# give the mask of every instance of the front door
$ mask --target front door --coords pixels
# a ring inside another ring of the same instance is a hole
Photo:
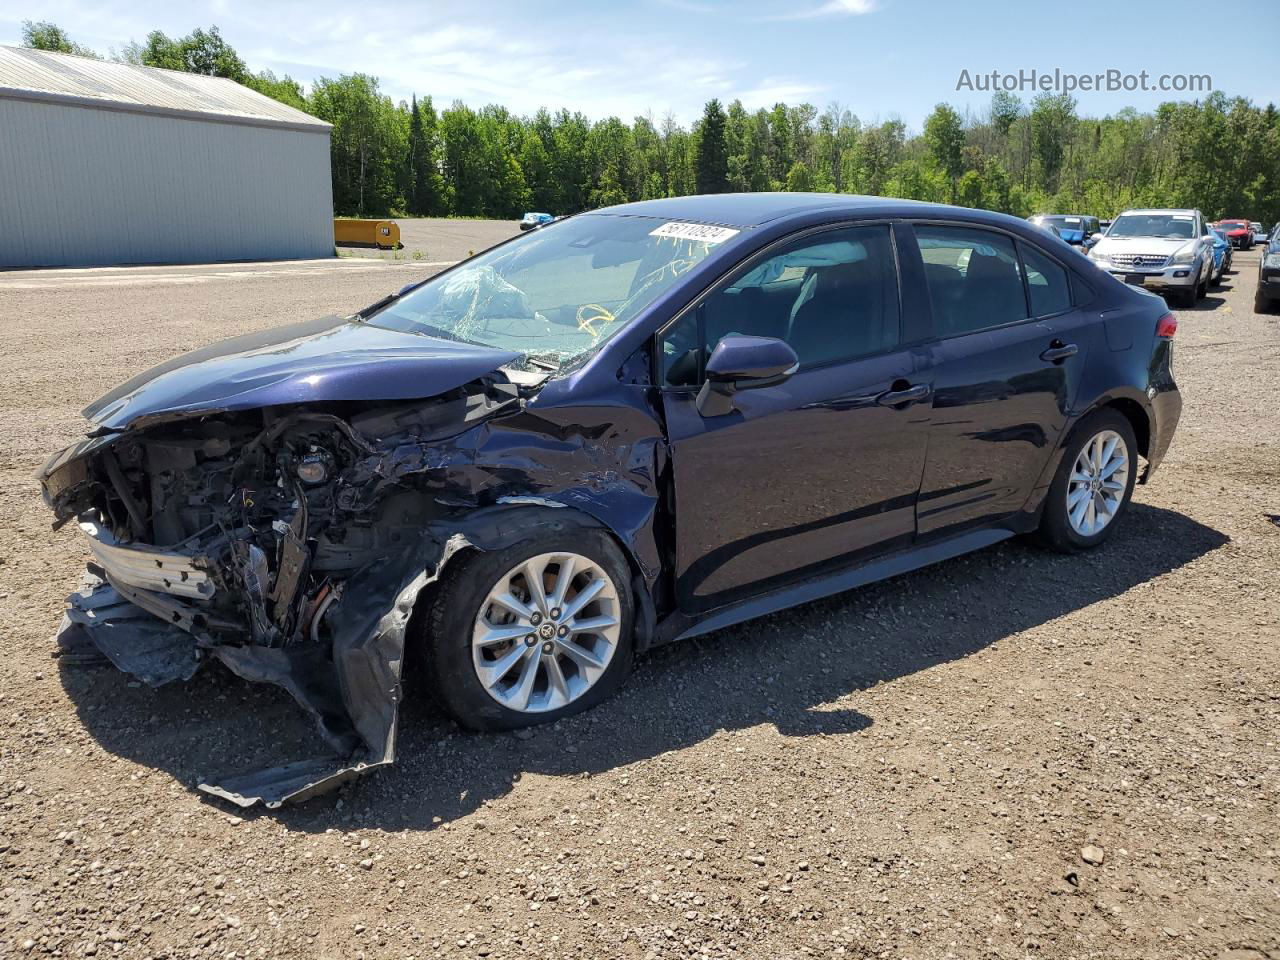
[[[674,473],[678,603],[688,612],[702,611],[767,591],[870,554],[908,545],[914,536],[915,501],[924,460],[929,410],[928,396],[894,402],[894,395],[912,386],[930,386],[923,351],[901,348],[901,312],[891,234],[886,225],[841,228],[804,236],[758,259],[684,315],[662,338],[665,412]],[[695,405],[701,366],[719,338],[732,332],[786,339],[797,352],[801,369],[783,384],[738,393],[733,413],[704,418]]]

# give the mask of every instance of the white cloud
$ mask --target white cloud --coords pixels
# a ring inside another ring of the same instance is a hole
[[[805,20],[826,17],[856,15],[864,15],[874,12],[876,8],[875,0],[829,0],[817,6],[786,13],[767,16],[762,19],[771,20]]]

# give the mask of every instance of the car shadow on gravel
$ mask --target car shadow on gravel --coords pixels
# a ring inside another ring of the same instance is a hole
[[[585,778],[717,739],[732,751],[732,732],[767,724],[783,737],[856,736],[876,721],[856,707],[856,693],[969,655],[1092,604],[1109,600],[1226,544],[1228,537],[1172,510],[1135,503],[1111,543],[1088,554],[1063,557],[1017,540],[891,580],[653,651],[641,659],[624,691],[589,712],[521,734],[485,735],[462,732],[423,697],[410,697],[402,708],[397,765],[344,787],[338,803],[332,797],[258,814],[301,831],[353,828],[426,829],[457,820],[511,791],[524,776]],[[64,667],[63,683],[89,733],[108,752],[165,774],[129,770],[134,779],[172,778],[193,788],[202,780],[318,754],[317,738],[285,692],[242,681],[222,669],[207,669],[190,682],[152,691],[113,669]]]

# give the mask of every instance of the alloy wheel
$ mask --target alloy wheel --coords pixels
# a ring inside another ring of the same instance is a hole
[[[1103,430],[1092,437],[1079,452],[1068,480],[1066,496],[1068,520],[1073,530],[1082,537],[1095,536],[1112,521],[1122,505],[1128,484],[1129,451],[1124,439],[1115,431]]]
[[[574,553],[546,553],[524,561],[499,578],[482,601],[475,620],[471,648],[476,676],[490,697],[507,709],[523,713],[543,713],[561,708],[582,696],[604,675],[619,645],[621,610],[617,586],[599,563]]]

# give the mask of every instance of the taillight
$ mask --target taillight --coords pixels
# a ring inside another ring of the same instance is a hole
[[[1157,323],[1156,332],[1156,337],[1169,339],[1173,338],[1177,330],[1177,320],[1172,313],[1167,313],[1160,317]]]

